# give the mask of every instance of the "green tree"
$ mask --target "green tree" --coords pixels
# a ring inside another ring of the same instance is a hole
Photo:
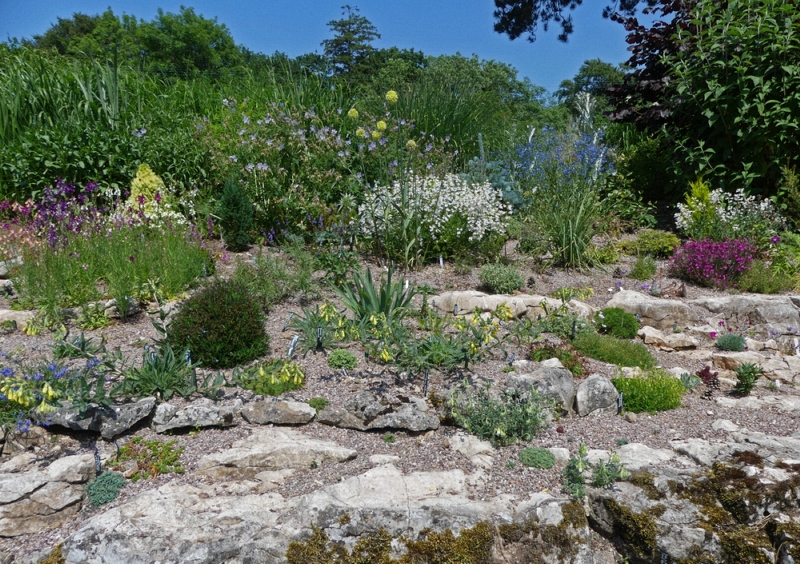
[[[76,11],[71,18],[57,18],[57,22],[50,27],[46,32],[40,35],[34,35],[30,42],[34,47],[47,50],[54,49],[61,55],[65,55],[71,52],[71,45],[77,40],[92,33],[95,29],[100,18],[99,15],[90,16]]]
[[[618,67],[598,59],[585,60],[573,78],[562,81],[555,93],[557,98],[571,109],[575,107],[577,94],[583,92],[591,94],[597,101],[597,116],[608,109],[608,101],[606,95],[608,88],[622,82],[624,75],[624,71]]]
[[[371,43],[376,39],[380,39],[380,35],[375,27],[366,17],[358,15],[359,9],[345,4],[342,8],[342,14],[345,18],[328,22],[328,26],[334,34],[333,38],[324,40],[321,44],[324,49],[324,53],[330,60],[334,74],[346,74],[353,70],[362,60],[369,56],[374,49]]]

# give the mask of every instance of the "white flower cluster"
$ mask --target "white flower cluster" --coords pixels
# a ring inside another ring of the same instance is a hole
[[[470,241],[479,241],[489,233],[503,234],[506,230],[506,222],[511,210],[510,206],[503,203],[501,193],[488,183],[470,184],[453,174],[448,174],[443,178],[410,176],[405,182],[396,181],[390,186],[379,186],[367,194],[367,201],[359,207],[360,230],[367,235],[394,230],[398,223],[410,218],[422,225],[423,231],[435,240],[441,236],[445,227],[452,218],[460,216],[465,219]],[[455,235],[459,236],[463,234],[460,228]]]
[[[758,199],[755,195],[747,196],[742,188],[731,194],[725,192],[721,189],[715,189],[709,195],[710,205],[698,202],[693,209],[685,204],[677,203],[678,211],[675,215],[676,224],[679,230],[685,233],[690,231],[694,222],[698,218],[706,218],[711,211],[715,215],[717,220],[735,234],[744,232],[756,224],[766,224],[773,228],[785,227],[785,221],[770,199]]]

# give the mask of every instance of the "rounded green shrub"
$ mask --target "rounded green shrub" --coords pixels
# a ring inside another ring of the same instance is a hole
[[[717,337],[715,344],[718,349],[723,351],[740,352],[744,351],[746,347],[746,341],[743,336],[733,333],[725,333]]]
[[[520,461],[524,466],[544,469],[551,469],[555,464],[555,456],[547,449],[535,447],[521,449],[519,456]]]
[[[629,273],[629,277],[641,281],[650,280],[655,276],[657,269],[656,263],[652,257],[648,255],[638,257]]]
[[[509,294],[519,289],[524,285],[524,281],[521,275],[512,267],[496,263],[494,264],[487,264],[482,267],[479,273],[479,278],[482,285],[490,292],[494,294]]]
[[[90,502],[95,506],[99,506],[112,501],[118,497],[119,491],[126,483],[126,479],[120,474],[114,472],[106,471],[101,474],[87,485],[86,491]]]
[[[620,308],[614,307],[606,308],[595,314],[595,323],[600,333],[609,334],[615,337],[625,339],[631,339],[636,337],[639,327],[639,322],[634,315],[626,312]]]
[[[169,325],[169,340],[180,349],[188,348],[192,359],[204,367],[219,368],[228,368],[248,362],[267,353],[269,338],[264,329],[264,316],[257,301],[242,283],[232,280],[228,281],[217,279],[184,302]]]
[[[623,252],[633,255],[644,255],[649,254],[657,257],[666,258],[670,256],[676,248],[680,247],[680,240],[675,234],[663,231],[646,229],[639,232],[635,241],[625,241],[620,246]]]
[[[348,350],[340,349],[336,349],[329,354],[327,361],[329,367],[336,370],[337,369],[354,370],[357,366],[358,362],[355,354]]]
[[[636,413],[643,412],[655,413],[679,407],[682,395],[685,389],[680,379],[674,377],[662,369],[651,369],[641,376],[629,378],[623,377],[612,378],[612,382],[618,391],[623,394],[623,405],[625,410]]]
[[[656,366],[656,359],[643,344],[620,339],[609,335],[588,332],[579,335],[571,344],[579,352],[594,359],[624,367],[638,367],[646,369]]]

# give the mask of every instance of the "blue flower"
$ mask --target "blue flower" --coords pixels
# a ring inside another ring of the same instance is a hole
[[[14,371],[13,368],[8,367],[1,370],[0,371],[0,375],[4,376],[5,377],[10,377],[14,375]]]

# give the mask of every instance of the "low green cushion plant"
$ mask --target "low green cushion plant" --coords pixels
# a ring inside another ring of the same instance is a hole
[[[648,255],[638,257],[629,273],[629,277],[638,280],[643,281],[652,279],[655,276],[657,269],[654,259]]]
[[[718,336],[716,340],[715,345],[718,349],[723,351],[740,352],[744,351],[746,348],[746,341],[744,337],[735,333],[725,333]]]
[[[87,485],[86,491],[90,502],[95,506],[99,506],[112,501],[117,498],[120,490],[126,483],[125,477],[118,473],[106,471],[101,474]]]
[[[596,314],[594,319],[599,332],[623,339],[631,339],[636,337],[639,327],[639,323],[635,315],[626,312],[620,308],[614,307],[609,308],[605,308]]]
[[[663,231],[647,229],[640,231],[634,241],[626,241],[621,243],[620,247],[622,251],[632,255],[642,254],[651,255],[666,258],[670,256],[674,250],[680,246],[680,240],[675,234]]]
[[[340,369],[353,370],[357,367],[358,361],[354,353],[348,350],[340,349],[332,350],[328,357],[327,361],[329,367],[336,370]]]
[[[633,413],[646,412],[653,413],[676,408],[680,406],[681,397],[685,390],[681,380],[660,369],[652,369],[639,376],[630,378],[622,377],[613,378],[612,382],[619,392],[623,394],[624,409]]]
[[[289,391],[301,388],[305,382],[305,374],[301,367],[292,361],[278,359],[251,367],[238,377],[238,381],[241,386],[258,394],[266,396],[278,396]]]
[[[496,263],[494,264],[486,264],[480,269],[479,278],[482,285],[490,292],[494,294],[510,294],[518,290],[524,285],[524,281],[521,275],[512,267]]]
[[[638,367],[646,369],[656,366],[656,360],[643,344],[620,339],[609,335],[603,335],[595,333],[585,333],[580,335],[572,342],[572,346],[578,351],[592,358],[605,362],[627,367]]]
[[[524,466],[544,469],[552,468],[555,464],[555,456],[547,449],[535,447],[521,449],[519,456],[520,461]]]
[[[226,368],[243,364],[267,353],[269,338],[264,329],[264,317],[260,305],[243,284],[234,280],[227,281],[218,279],[185,301],[169,325],[169,340],[181,349],[190,349],[192,359],[207,367]]]

